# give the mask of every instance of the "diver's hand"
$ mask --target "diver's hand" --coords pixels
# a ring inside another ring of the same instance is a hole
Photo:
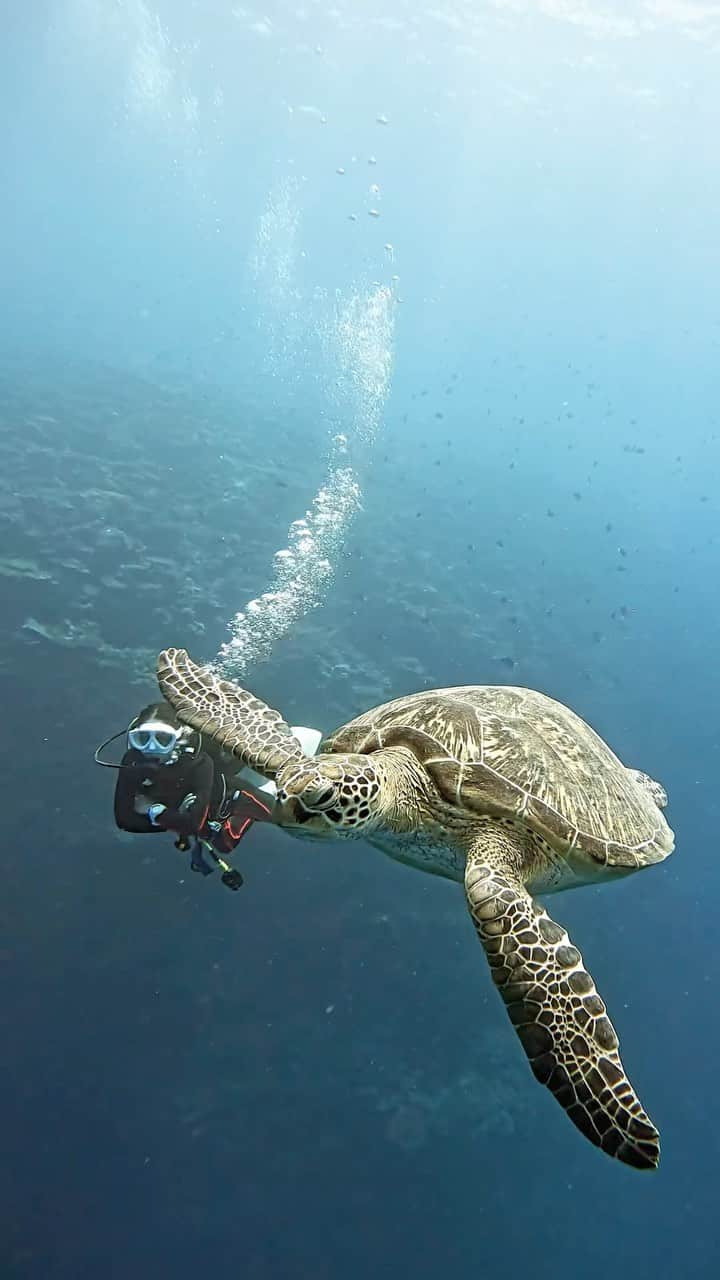
[[[166,810],[166,806],[160,803],[156,803],[149,806],[147,810],[147,817],[153,826],[159,826],[158,819]]]
[[[188,793],[181,802],[178,808],[178,813],[184,816],[189,813],[197,802],[197,795],[194,793]]]
[[[152,822],[151,812],[159,812],[165,809],[164,805],[153,803],[150,797],[146,795],[138,795],[134,797],[133,808],[135,813],[149,817]]]

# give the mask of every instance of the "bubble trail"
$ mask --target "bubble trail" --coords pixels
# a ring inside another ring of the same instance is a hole
[[[303,617],[322,603],[337,571],[351,524],[362,503],[361,472],[378,434],[391,380],[393,359],[394,295],[387,285],[376,285],[339,300],[331,315],[316,315],[314,336],[324,349],[327,372],[326,392],[333,408],[334,425],[328,439],[327,472],[306,513],[290,525],[286,545],[275,553],[269,588],[234,615],[229,625],[230,639],[221,646],[214,665],[224,676],[241,677],[252,664],[269,659],[277,642]],[[302,298],[291,287],[298,218],[289,202],[289,188],[285,185],[276,204],[261,217],[253,269],[266,285],[274,280],[275,288],[264,288],[265,300],[274,304],[276,322],[288,318],[288,301],[302,305]],[[293,357],[287,341],[279,344],[284,360]],[[272,231],[277,232],[274,255]]]
[[[334,576],[350,523],[361,503],[361,489],[351,468],[337,468],[330,472],[325,483],[317,492],[305,516],[294,521],[290,527],[287,546],[275,553],[273,579],[269,589],[236,614],[230,625],[232,638],[222,645],[218,657],[224,675],[242,675],[249,665],[270,657],[275,643],[287,633],[296,621],[320,603]]]

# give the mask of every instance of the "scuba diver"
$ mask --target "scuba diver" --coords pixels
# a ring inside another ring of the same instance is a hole
[[[115,822],[120,829],[135,833],[174,832],[178,849],[191,852],[191,870],[206,876],[214,870],[205,859],[205,852],[222,870],[221,882],[234,891],[243,884],[241,873],[225,861],[255,820],[271,821],[273,795],[272,784],[265,784],[265,790],[241,779],[242,765],[232,756],[218,749],[210,740],[206,745],[200,733],[180,721],[169,703],[159,702],[146,706],[128,727],[126,749],[119,766],[114,801]],[[110,764],[98,758],[106,742],[96,752],[97,763]]]
[[[160,701],[147,705],[125,730],[108,738],[95,752],[96,763],[119,770],[114,797],[115,822],[122,831],[145,834],[170,831],[176,835],[175,847],[191,854],[191,870],[205,876],[213,873],[205,854],[221,869],[222,884],[235,891],[244,883],[241,874],[225,860],[255,822],[272,822],[276,786],[182,721],[168,702]],[[308,756],[316,754],[321,738],[321,732],[295,725],[292,730]],[[101,753],[111,742],[126,735],[126,749],[119,764],[101,758]]]

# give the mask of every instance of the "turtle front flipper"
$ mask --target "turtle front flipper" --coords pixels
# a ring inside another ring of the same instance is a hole
[[[548,1087],[582,1133],[608,1154],[639,1169],[655,1168],[659,1160],[659,1135],[640,1103],[626,1075],[618,1051],[618,1039],[590,975],[585,971],[579,951],[570,943],[567,933],[529,896],[520,877],[525,842],[522,836],[488,821],[486,832],[473,844],[466,862],[465,886],[469,909],[490,965],[491,971],[536,1078]]]
[[[170,648],[160,653],[157,664],[157,679],[163,695],[183,720],[264,776],[273,779],[278,771],[288,762],[305,759],[302,746],[280,714],[237,684],[220,678],[212,670],[198,666],[189,657],[186,650]]]

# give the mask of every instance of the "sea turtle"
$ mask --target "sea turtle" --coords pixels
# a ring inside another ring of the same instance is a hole
[[[242,688],[193,663],[184,650],[168,649],[158,657],[159,687],[181,717],[277,785],[272,820],[297,837],[366,839],[400,861],[464,883],[469,909],[496,983],[537,1080],[546,1085],[580,1130],[603,1151],[636,1168],[657,1167],[660,1139],[628,1080],[618,1053],[618,1038],[577,948],[532,896],[621,876],[663,860],[673,850],[673,835],[661,811],[667,802],[664,789],[645,774],[625,767],[601,738],[570,709],[540,692],[511,686],[467,686],[419,692],[369,710],[327,736],[316,757],[309,759],[279,713]]]

